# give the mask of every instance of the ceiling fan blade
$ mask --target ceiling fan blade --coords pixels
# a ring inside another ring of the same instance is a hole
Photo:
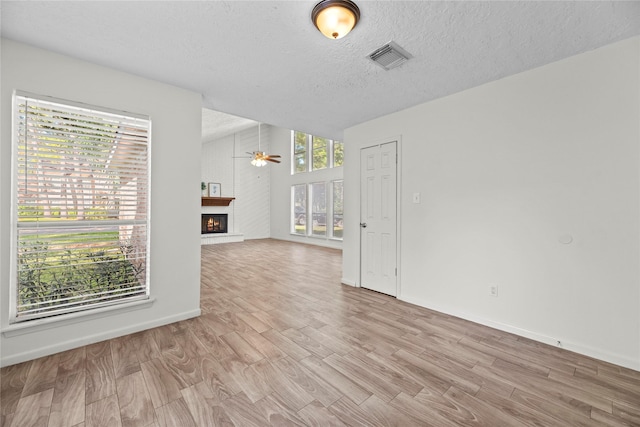
[[[264,160],[276,163],[281,163],[281,161],[279,160],[273,159],[268,157],[264,159]]]
[[[279,158],[282,156],[278,155],[268,155],[268,157],[275,158]]]

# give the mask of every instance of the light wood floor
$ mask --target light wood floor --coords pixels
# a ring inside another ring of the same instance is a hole
[[[202,247],[202,317],[4,368],[2,374],[1,426],[21,427],[36,426],[284,426],[293,425],[326,426],[440,426],[459,425],[496,426],[543,426],[640,425],[640,372],[629,370],[411,305],[377,293],[340,284],[341,255],[340,251],[268,240]]]

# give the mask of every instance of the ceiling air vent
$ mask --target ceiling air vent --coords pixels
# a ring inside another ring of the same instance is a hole
[[[409,59],[413,57],[393,41],[391,41],[368,55],[368,58],[386,70],[389,70],[397,67],[401,65]]]

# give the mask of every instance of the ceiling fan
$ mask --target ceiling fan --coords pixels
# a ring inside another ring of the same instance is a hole
[[[276,155],[268,154],[262,151],[260,147],[261,139],[260,135],[261,133],[261,123],[259,123],[258,128],[258,151],[248,152],[246,153],[252,156],[251,164],[257,167],[266,166],[267,162],[280,163],[281,161],[277,159],[282,156]]]

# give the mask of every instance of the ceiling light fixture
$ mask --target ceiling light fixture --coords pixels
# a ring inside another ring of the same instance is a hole
[[[323,0],[316,5],[312,11],[311,17],[314,24],[322,34],[329,38],[336,39],[342,38],[352,30],[356,25],[360,17],[360,11],[357,5],[353,1],[347,0]]]
[[[265,152],[261,151],[261,122],[258,125],[258,151],[250,152],[246,153],[250,155],[252,159],[250,163],[254,166],[259,167],[267,166],[267,162],[279,163],[282,162],[278,159],[282,157],[279,155],[268,154]]]

